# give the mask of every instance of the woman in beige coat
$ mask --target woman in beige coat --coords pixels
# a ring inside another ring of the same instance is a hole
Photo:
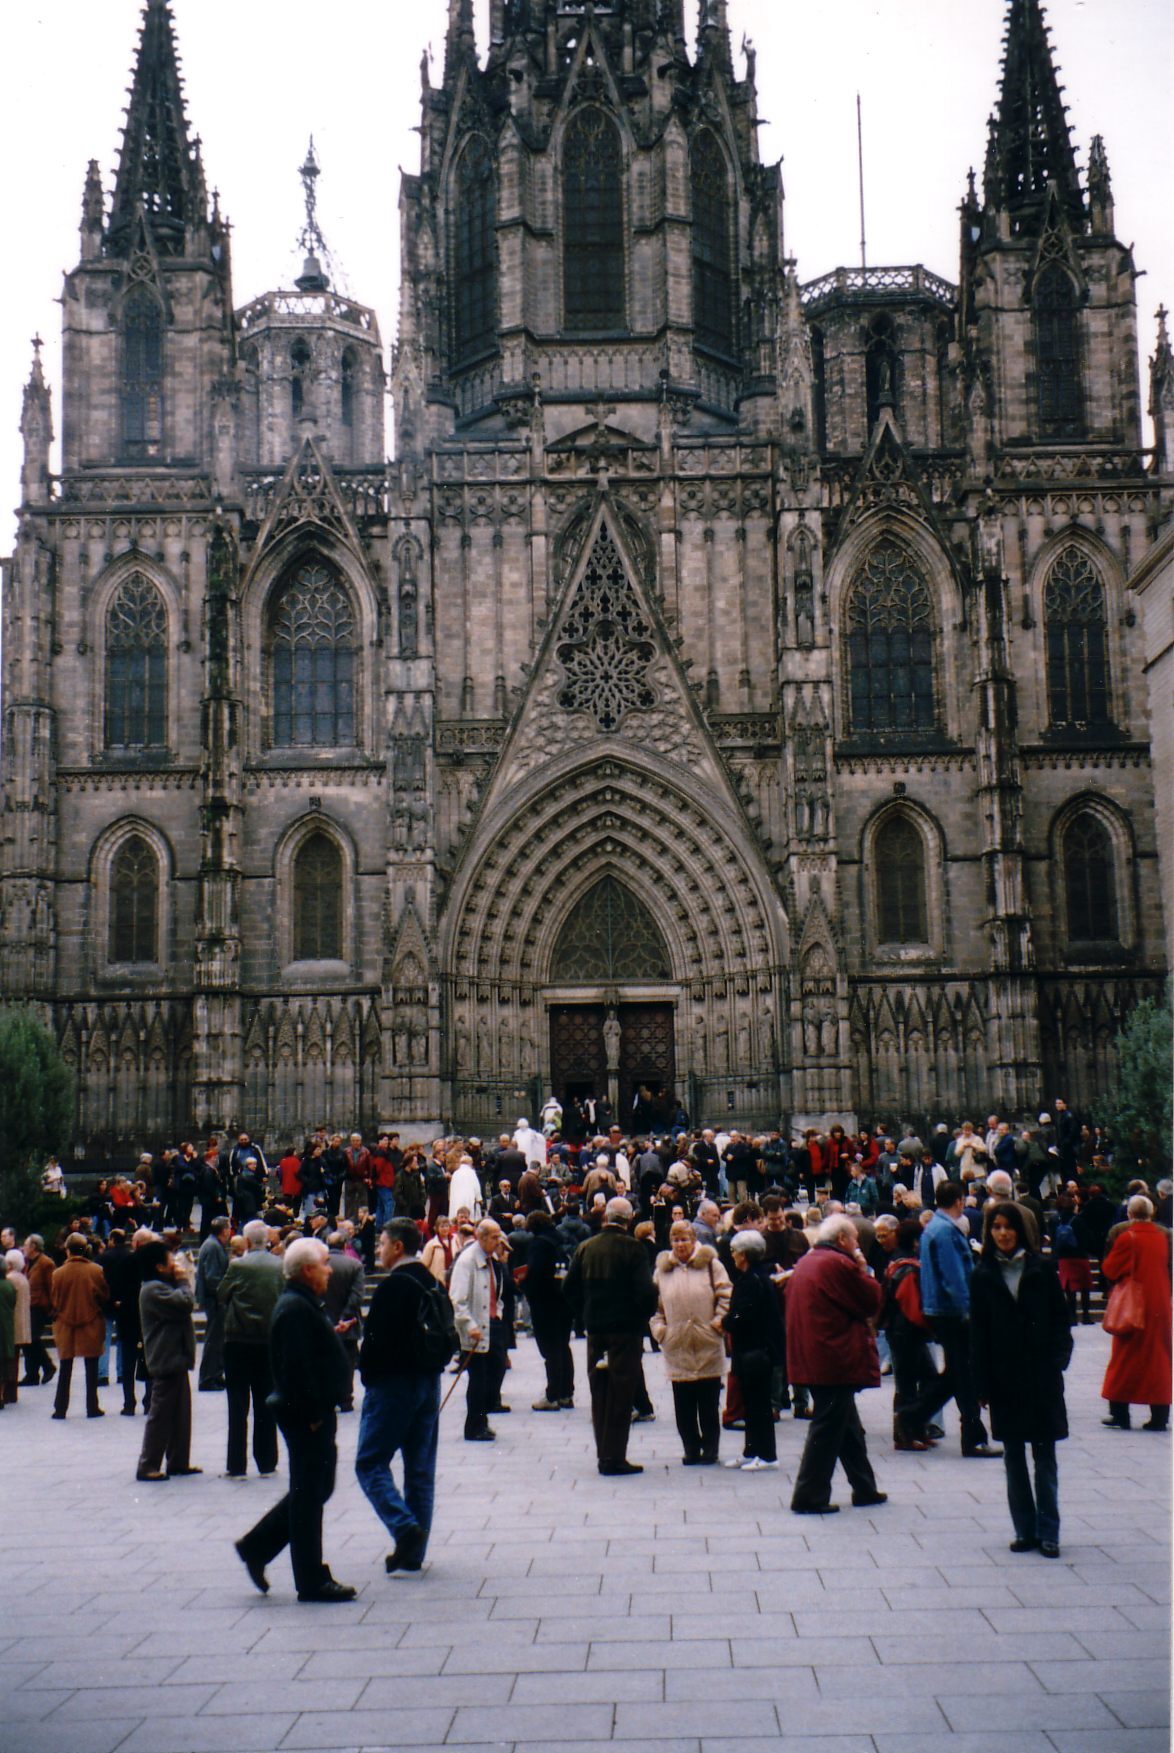
[[[24,1268],[24,1256],[18,1248],[7,1251],[8,1281],[14,1287],[16,1299],[15,1303],[14,1332],[18,1378],[24,1349],[31,1344],[30,1288]],[[17,1403],[17,1380],[13,1378],[8,1395],[9,1403]]]
[[[676,1422],[684,1446],[684,1465],[717,1465],[720,1434],[719,1401],[725,1357],[723,1323],[731,1298],[731,1280],[712,1247],[698,1243],[691,1224],[679,1220],[670,1227],[670,1251],[660,1255],[654,1272],[659,1304],[650,1329],[661,1348],[673,1393]]]

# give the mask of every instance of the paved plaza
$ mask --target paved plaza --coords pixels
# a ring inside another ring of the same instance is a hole
[[[224,1397],[196,1395],[194,1458],[204,1478],[141,1486],[132,1478],[143,1421],[117,1417],[118,1391],[105,1391],[106,1420],[51,1423],[48,1390],[25,1392],[0,1423],[8,1561],[0,1602],[0,1745],[6,1753],[261,1753],[271,1750],[483,1749],[732,1753],[779,1738],[795,1753],[1155,1753],[1168,1747],[1170,1437],[1102,1430],[1098,1391],[1109,1340],[1098,1328],[1078,1330],[1067,1392],[1075,1437],[1061,1446],[1062,1562],[1011,1556],[1002,1466],[958,1458],[955,1422],[939,1453],[894,1455],[886,1441],[891,1386],[859,1396],[887,1506],[855,1511],[839,1475],[840,1516],[799,1520],[786,1510],[804,1427],[782,1419],[779,1475],[683,1469],[659,1358],[645,1360],[659,1418],[635,1430],[630,1454],[647,1468],[643,1478],[601,1479],[595,1472],[588,1414],[531,1415],[542,1382],[532,1340],[521,1337],[494,1448],[461,1441],[462,1383],[443,1417],[435,1540],[423,1576],[385,1576],[387,1541],[352,1477],[357,1418],[341,1419],[339,1487],[327,1513],[327,1561],[360,1595],[347,1606],[298,1606],[285,1558],[270,1568],[271,1595],[254,1593],[230,1543],[273,1499],[276,1481],[224,1481]]]

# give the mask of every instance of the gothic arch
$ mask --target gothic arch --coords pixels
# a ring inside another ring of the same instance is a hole
[[[786,921],[757,852],[731,820],[729,811],[695,775],[689,789],[660,763],[634,750],[600,762],[597,749],[586,762],[577,750],[522,783],[489,812],[459,868],[441,928],[441,963],[451,978],[532,990],[549,981],[554,943],[569,907],[608,873],[616,874],[648,909],[666,940],[675,981],[725,993],[728,982],[776,972],[785,962]],[[519,819],[527,824],[523,836],[516,832]]]
[[[1126,729],[1130,718],[1130,702],[1121,680],[1127,672],[1127,657],[1121,633],[1121,609],[1127,590],[1119,557],[1103,539],[1082,525],[1073,523],[1054,532],[1041,547],[1032,564],[1029,579],[1029,597],[1041,644],[1037,661],[1032,665],[1038,696],[1038,723],[1046,727],[1052,723],[1047,678],[1047,594],[1049,581],[1058,560],[1069,548],[1076,549],[1097,573],[1104,595],[1105,652],[1108,675],[1108,717],[1110,724]]]
[[[269,754],[272,705],[268,661],[269,619],[276,595],[301,565],[316,560],[332,568],[350,601],[355,621],[355,748],[368,753],[377,747],[376,702],[372,656],[379,639],[379,610],[371,580],[359,556],[336,532],[318,524],[300,523],[269,546],[252,569],[243,589],[242,618],[245,659],[248,673],[264,678],[256,700],[249,704],[248,749],[253,758]],[[302,757],[311,765],[324,751],[307,746]]]
[[[965,693],[960,680],[966,672],[962,622],[963,610],[961,586],[952,560],[928,525],[916,516],[896,508],[888,507],[868,514],[852,526],[824,570],[833,649],[837,653],[836,734],[838,739],[851,734],[847,648],[849,601],[858,577],[873,550],[886,541],[906,551],[924,578],[929,592],[934,638],[933,677],[936,733],[957,740],[961,737]]]
[[[692,223],[691,246],[694,335],[696,342],[730,356],[736,351],[740,297],[737,271],[738,249],[738,217],[736,179],[731,173],[729,155],[717,131],[706,122],[696,130],[690,142],[689,163]]]
[[[1139,931],[1136,901],[1136,850],[1132,827],[1126,814],[1115,803],[1097,792],[1085,791],[1068,800],[1052,819],[1048,840],[1053,913],[1061,956],[1090,959],[1073,946],[1094,942],[1110,951],[1133,949]],[[1077,929],[1075,920],[1070,919],[1069,862],[1072,832],[1079,831],[1083,818],[1089,818],[1103,834],[1111,862],[1109,897],[1113,928],[1104,936],[1093,940]]]
[[[630,197],[628,187],[630,148],[623,116],[604,103],[593,101],[575,103],[563,118],[555,142],[560,188],[558,207],[562,330],[569,335],[628,331],[631,321],[628,250]],[[577,219],[572,225],[568,209],[573,202]]]
[[[890,800],[878,807],[866,821],[861,837],[861,914],[866,926],[866,939],[871,959],[879,963],[901,965],[940,961],[946,954],[948,940],[944,870],[946,851],[944,834],[937,819],[915,801],[905,798]],[[921,900],[915,904],[907,886],[904,896],[893,896],[886,886],[891,879],[888,869],[882,869],[887,843],[902,826],[912,831],[920,845]],[[920,938],[913,931],[893,933],[890,923],[894,911],[903,913],[908,922],[914,905],[924,922],[924,934]]]
[[[318,810],[297,819],[279,839],[274,856],[276,951],[283,977],[313,983],[319,976],[334,982],[342,972],[348,974],[356,963],[356,890],[357,854],[352,838],[337,822]],[[296,886],[299,858],[310,843],[320,836],[329,842],[338,857],[338,933],[340,956],[307,958],[299,953]]]
[[[91,759],[99,760],[106,755],[107,635],[108,616],[114,599],[125,584],[139,573],[160,595],[166,620],[165,653],[165,749],[174,749],[178,742],[178,705],[180,693],[176,671],[177,629],[181,624],[180,590],[167,569],[137,549],[129,549],[110,563],[96,580],[87,600],[85,619],[85,643],[93,654],[91,673],[90,732]]]
[[[86,924],[94,975],[100,980],[115,980],[120,984],[146,977],[154,984],[171,968],[174,934],[174,855],[169,841],[157,827],[139,816],[126,816],[113,823],[93,842],[89,863]],[[142,843],[154,859],[157,876],[156,954],[153,960],[117,961],[112,958],[112,916],[115,903],[114,880],[118,857],[134,842]]]
[[[448,242],[452,356],[458,366],[498,349],[498,268],[496,238],[497,179],[492,143],[479,131],[463,139],[448,173]]]

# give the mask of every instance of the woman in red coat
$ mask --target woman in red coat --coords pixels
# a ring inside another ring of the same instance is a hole
[[[1103,1421],[1109,1427],[1130,1429],[1130,1404],[1149,1404],[1151,1418],[1141,1428],[1159,1432],[1168,1428],[1171,1395],[1170,1234],[1153,1223],[1153,1207],[1148,1198],[1136,1194],[1126,1206],[1130,1224],[1118,1234],[1101,1265],[1105,1278],[1115,1283],[1129,1279],[1141,1289],[1144,1324],[1129,1334],[1113,1335],[1112,1352],[1101,1395],[1109,1401],[1109,1417]]]

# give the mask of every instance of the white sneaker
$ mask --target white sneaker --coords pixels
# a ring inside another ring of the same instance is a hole
[[[747,1457],[740,1456],[722,1463],[724,1467],[729,1470],[737,1470],[743,1468],[747,1463]]]

